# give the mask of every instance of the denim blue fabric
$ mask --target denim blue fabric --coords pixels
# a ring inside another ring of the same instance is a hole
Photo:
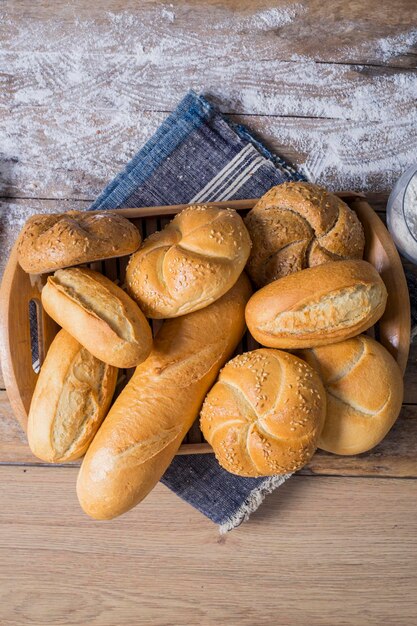
[[[272,186],[288,180],[303,180],[302,176],[279,157],[270,153],[245,127],[233,124],[229,121],[203,97],[190,92],[127,166],[104,190],[89,209],[94,210],[188,203],[221,172],[225,171],[221,182],[213,185],[212,196],[206,194],[204,200],[250,198],[260,196]],[[164,484],[214,522],[223,526],[235,518],[240,521],[243,515],[236,515],[255,492],[262,493],[271,480],[236,477],[221,468],[212,454],[177,456],[161,480]],[[230,172],[230,178],[226,170],[231,163],[238,163]]]

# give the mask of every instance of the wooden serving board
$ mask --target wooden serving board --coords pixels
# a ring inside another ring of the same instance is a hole
[[[0,352],[6,389],[16,418],[26,431],[28,411],[38,375],[32,364],[31,337],[29,318],[29,306],[36,306],[37,320],[39,361],[41,366],[51,342],[59,328],[43,310],[39,294],[48,276],[27,275],[18,264],[16,246],[14,246],[4,273],[0,294]],[[401,260],[391,237],[383,223],[361,194],[344,192],[338,194],[357,214],[364,228],[366,243],[364,258],[374,265],[381,275],[388,289],[388,299],[385,313],[371,332],[392,354],[404,373],[408,357],[410,340],[410,310],[408,290]],[[189,205],[174,205],[170,206],[124,209],[115,211],[131,220],[139,229],[143,238],[164,227],[174,215]],[[102,272],[111,279],[123,284],[128,256],[90,263],[91,268]],[[211,448],[204,440],[197,421],[186,436],[178,454],[193,454],[211,452]],[[253,207],[257,199],[209,203],[213,206],[234,208],[243,214]],[[236,350],[236,354],[257,348],[259,344],[247,332]],[[134,371],[126,370],[117,391],[121,390]],[[162,321],[151,320],[154,333]]]

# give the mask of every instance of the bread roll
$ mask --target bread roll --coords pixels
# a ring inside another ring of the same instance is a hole
[[[120,288],[107,278],[97,272],[84,268],[69,268],[58,271],[48,279],[41,296],[44,309],[58,324],[64,328],[97,358],[115,367],[124,368],[134,367],[147,358],[152,346],[152,333],[146,318],[133,300]]]
[[[219,369],[230,356],[244,332],[244,306],[250,294],[249,280],[243,274],[235,286],[223,297],[205,309],[165,322],[156,337],[153,350],[148,359],[137,368],[133,377],[117,399],[86,455],[78,477],[77,492],[82,507],[87,514],[96,519],[110,519],[132,508],[146,496],[160,479],[176,453],[185,435],[197,417],[205,395],[217,376]]]
[[[323,345],[337,342],[359,334],[374,324],[382,315],[385,309],[387,293],[384,283],[375,268],[366,261],[340,261],[329,263],[295,273],[280,279],[264,287],[253,295],[246,308],[246,321],[251,334],[260,343],[269,347],[293,349]]]
[[[120,215],[109,212],[70,211],[66,213],[57,214],[35,215],[28,219],[18,238],[17,249],[19,262],[24,271],[34,274],[52,272],[57,269],[108,258],[126,255],[130,254],[138,249],[141,239],[138,229],[128,220]]]
[[[217,208],[206,206],[191,206],[180,213],[160,232],[156,232],[146,239],[137,253],[132,256],[126,271],[126,283],[129,292],[138,303],[147,316],[153,318],[167,318],[176,317],[205,307],[220,297],[232,287],[242,272],[249,255],[251,243],[242,219],[234,210]]]
[[[294,272],[330,261],[348,259],[362,259],[365,242],[363,228],[356,214],[337,196],[314,184],[302,182],[289,182],[274,187],[265,194],[248,214],[245,220],[253,245],[247,268],[249,274],[258,287]]]
[[[51,463],[60,463],[77,459],[84,454],[106,414],[110,405],[115,388],[118,370],[97,359],[63,329],[56,336],[51,345],[41,369],[32,399],[28,422],[28,441],[33,454],[42,460]]]
[[[290,354],[278,350],[260,349],[234,357],[223,369],[217,382],[206,397],[201,414],[201,429],[206,439],[213,447],[216,457],[223,468],[236,475],[251,477],[284,474],[298,470],[310,460],[317,447],[318,438],[324,423],[326,404],[325,393],[319,375],[300,359]]]
[[[376,446],[386,435],[399,415],[403,397],[403,382],[400,370],[395,360],[387,350],[372,338],[363,335],[336,344],[300,351],[300,355],[320,374],[326,390],[328,409],[324,427],[319,440],[319,448],[340,455],[349,455],[362,453]]]

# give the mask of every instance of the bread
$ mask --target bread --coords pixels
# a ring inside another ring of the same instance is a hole
[[[333,260],[354,259],[362,259],[365,242],[363,228],[355,213],[337,196],[314,184],[301,182],[292,182],[275,186],[266,193],[248,214],[245,220],[253,245],[247,268],[249,275],[257,286],[261,287],[272,281],[297,271]]]
[[[42,291],[42,304],[47,313],[60,325],[64,328],[97,358],[115,367],[124,368],[134,367],[147,358],[152,346],[152,333],[146,318],[133,300],[120,288],[107,278],[97,272],[84,268],[69,268],[56,271],[48,280]]]
[[[318,443],[321,449],[340,455],[349,455],[362,453],[376,446],[386,435],[399,415],[403,397],[403,382],[400,370],[396,362],[389,352],[376,341],[364,334],[340,343],[307,350],[300,351],[300,355],[317,370],[323,381],[326,390],[328,407],[326,421]]]
[[[60,463],[77,459],[84,454],[106,414],[110,405],[115,388],[118,370],[97,359],[63,329],[56,336],[51,345],[41,369],[31,402],[28,423],[28,441],[33,454],[42,460],[51,463]]]
[[[249,256],[251,243],[242,219],[234,210],[216,208],[208,206],[191,206],[180,213],[160,232],[156,232],[146,239],[137,253],[132,256],[127,268],[126,277],[127,289],[149,318],[167,318],[176,317],[205,307],[220,297],[232,287],[243,270]]]
[[[246,321],[251,334],[261,344],[269,347],[295,349],[329,344],[349,338],[364,331],[374,324],[383,314],[387,298],[387,293],[384,283],[375,268],[366,261],[338,261],[303,270],[280,279],[266,286],[254,294],[248,303],[246,310]]]
[[[110,519],[132,508],[146,496],[160,479],[176,453],[185,435],[197,417],[205,395],[217,376],[219,369],[231,355],[244,332],[244,306],[250,294],[249,280],[243,274],[235,286],[223,297],[205,309],[165,322],[156,337],[151,356],[137,368],[133,377],[117,399],[85,457],[78,477],[77,490],[79,500],[85,512],[95,519]]]
[[[260,349],[239,355],[227,363],[221,372],[218,381],[207,395],[201,413],[201,429],[207,441],[212,445],[217,459],[224,469],[236,475],[254,477],[290,473],[303,467],[311,458],[317,447],[318,438],[324,423],[326,404],[325,393],[319,375],[300,359],[290,354],[277,350]]]
[[[108,258],[127,255],[137,250],[141,242],[141,237],[137,228],[128,220],[120,215],[109,212],[70,211],[62,214],[35,215],[28,219],[18,238],[17,249],[19,262],[24,271],[34,274],[50,272],[66,267]]]

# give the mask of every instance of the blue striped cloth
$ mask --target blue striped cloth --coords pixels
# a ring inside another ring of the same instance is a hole
[[[90,211],[126,207],[139,207],[250,198],[261,196],[272,186],[288,180],[302,180],[301,176],[282,159],[270,153],[245,127],[233,124],[204,98],[190,92],[125,168],[104,190],[91,206]],[[221,469],[213,454],[176,457],[162,479],[164,484],[226,531],[237,526],[259,506],[265,494],[273,490],[287,478],[282,476],[256,479],[237,477]]]

